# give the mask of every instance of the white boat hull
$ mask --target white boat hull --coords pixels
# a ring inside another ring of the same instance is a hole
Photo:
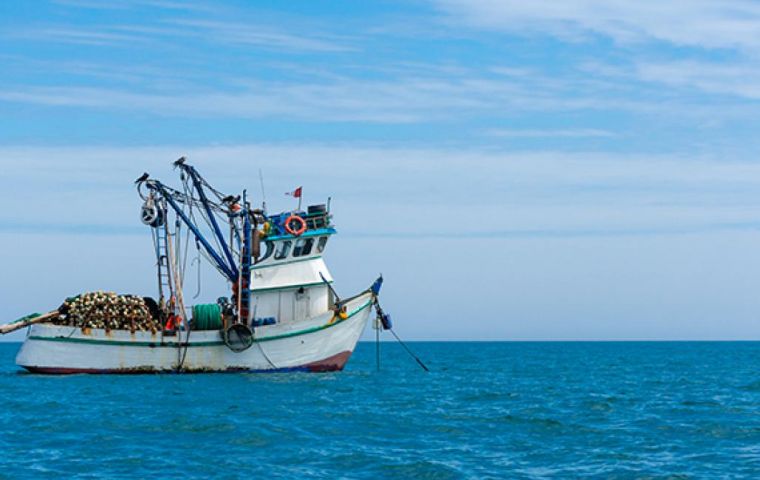
[[[368,321],[372,304],[372,294],[368,292],[357,297],[347,303],[348,318],[336,319],[331,312],[298,323],[256,327],[253,346],[241,352],[234,352],[224,344],[219,331],[203,331],[179,332],[178,336],[162,336],[161,333],[94,330],[84,331],[76,327],[37,324],[30,327],[27,337],[16,358],[18,365],[32,372],[61,374],[82,373],[224,372],[237,371],[263,372],[300,371],[333,371],[342,370],[353,351]]]

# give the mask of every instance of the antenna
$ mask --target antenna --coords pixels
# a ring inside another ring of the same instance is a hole
[[[259,176],[262,195],[262,209],[266,215],[266,198],[265,193],[263,175],[262,170],[263,169],[259,168]]]

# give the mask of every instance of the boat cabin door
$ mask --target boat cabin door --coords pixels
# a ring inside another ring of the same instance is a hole
[[[294,313],[295,321],[301,321],[309,317],[309,313],[310,299],[309,290],[302,287],[295,292],[295,304]]]

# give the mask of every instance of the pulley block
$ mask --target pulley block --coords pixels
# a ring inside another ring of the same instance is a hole
[[[165,212],[161,209],[153,202],[146,202],[141,209],[141,219],[144,224],[155,228],[159,227],[163,225],[165,220]]]

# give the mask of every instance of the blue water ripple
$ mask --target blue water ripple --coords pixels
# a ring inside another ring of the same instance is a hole
[[[329,373],[109,376],[48,376],[23,374],[13,363],[18,344],[0,344],[0,478],[242,478],[246,477],[359,479],[392,478],[468,479],[493,478],[759,478],[760,469],[760,342],[530,343],[461,343],[411,343],[433,370],[427,375],[395,344],[383,344],[382,369],[376,372],[373,344],[360,344],[344,373]]]

